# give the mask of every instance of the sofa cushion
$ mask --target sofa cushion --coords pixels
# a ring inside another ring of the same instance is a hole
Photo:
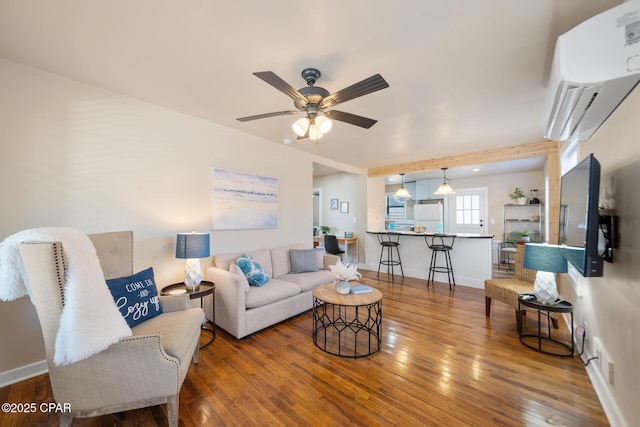
[[[130,276],[106,280],[107,285],[120,312],[128,324],[131,328],[162,313],[162,308],[159,301],[157,289],[154,277],[153,269],[151,267]]]
[[[215,255],[214,262],[216,267],[226,270],[230,270],[231,264],[234,264],[238,257],[244,254],[249,255],[259,263],[267,274],[271,277],[274,277],[271,262],[271,254],[269,249],[245,252],[221,254]]]
[[[260,287],[265,285],[269,281],[269,277],[264,270],[260,264],[254,259],[245,253],[244,255],[240,256],[236,261],[237,266],[242,270],[250,285]]]
[[[333,281],[333,274],[327,270],[319,270],[314,272],[300,273],[302,274],[290,273],[279,277],[279,280],[285,280],[294,283],[300,287],[303,292],[309,291],[319,285],[329,283]]]
[[[271,260],[273,267],[272,273],[271,277],[277,278],[283,275],[291,272],[291,265],[289,253],[289,249],[305,249],[305,246],[302,244],[294,244],[285,246],[273,248],[270,250],[271,256]]]
[[[297,295],[301,292],[301,288],[294,283],[277,279],[272,279],[265,286],[259,287],[250,287],[250,289],[246,296],[246,307],[247,309],[259,307]]]
[[[318,270],[318,266],[316,254],[316,249],[290,249],[289,252],[291,264],[291,273],[296,273],[313,272]]]

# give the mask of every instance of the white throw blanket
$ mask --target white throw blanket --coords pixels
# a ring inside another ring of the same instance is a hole
[[[38,228],[19,232],[6,238],[0,245],[0,300],[11,301],[31,293],[18,246],[21,242],[50,242],[61,241],[68,266],[64,292],[65,299],[55,343],[54,360],[55,365],[65,365],[85,359],[104,350],[124,337],[132,335],[131,330],[116,306],[105,280],[95,248],[87,235],[77,229],[69,228]]]

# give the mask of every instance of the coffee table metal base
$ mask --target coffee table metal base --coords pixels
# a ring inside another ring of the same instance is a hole
[[[368,356],[380,350],[381,343],[381,326],[382,320],[381,299],[373,303],[361,305],[347,305],[333,304],[320,300],[314,296],[313,315],[313,339],[316,346],[327,353],[339,356],[356,358]]]

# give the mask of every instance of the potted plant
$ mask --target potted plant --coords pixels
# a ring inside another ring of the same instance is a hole
[[[319,227],[321,232],[323,233],[321,234],[328,234],[330,231],[330,227],[328,226],[321,226]]]
[[[515,201],[520,205],[522,205],[526,204],[526,197],[524,193],[519,187],[515,187],[514,191],[508,195],[510,198]]]
[[[533,235],[530,231],[526,230],[520,233],[522,241],[527,242],[529,242],[531,238]]]

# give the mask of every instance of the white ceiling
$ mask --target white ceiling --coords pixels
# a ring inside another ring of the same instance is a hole
[[[266,143],[282,144],[287,137],[295,140],[289,147],[365,168],[541,141],[542,105],[556,37],[586,19],[621,2],[609,0],[459,0],[443,1],[327,0],[320,2],[273,0],[265,1],[143,0],[1,0],[0,5],[0,57],[143,100],[264,138]],[[308,140],[296,141],[291,125],[298,116],[283,116],[242,123],[236,117],[294,109],[291,99],[251,74],[256,71],[272,71],[297,89],[306,86],[299,73],[306,67],[318,68],[323,74],[317,85],[334,92],[379,72],[391,87],[339,105],[339,110],[379,120],[370,130],[338,122],[318,144]]]

